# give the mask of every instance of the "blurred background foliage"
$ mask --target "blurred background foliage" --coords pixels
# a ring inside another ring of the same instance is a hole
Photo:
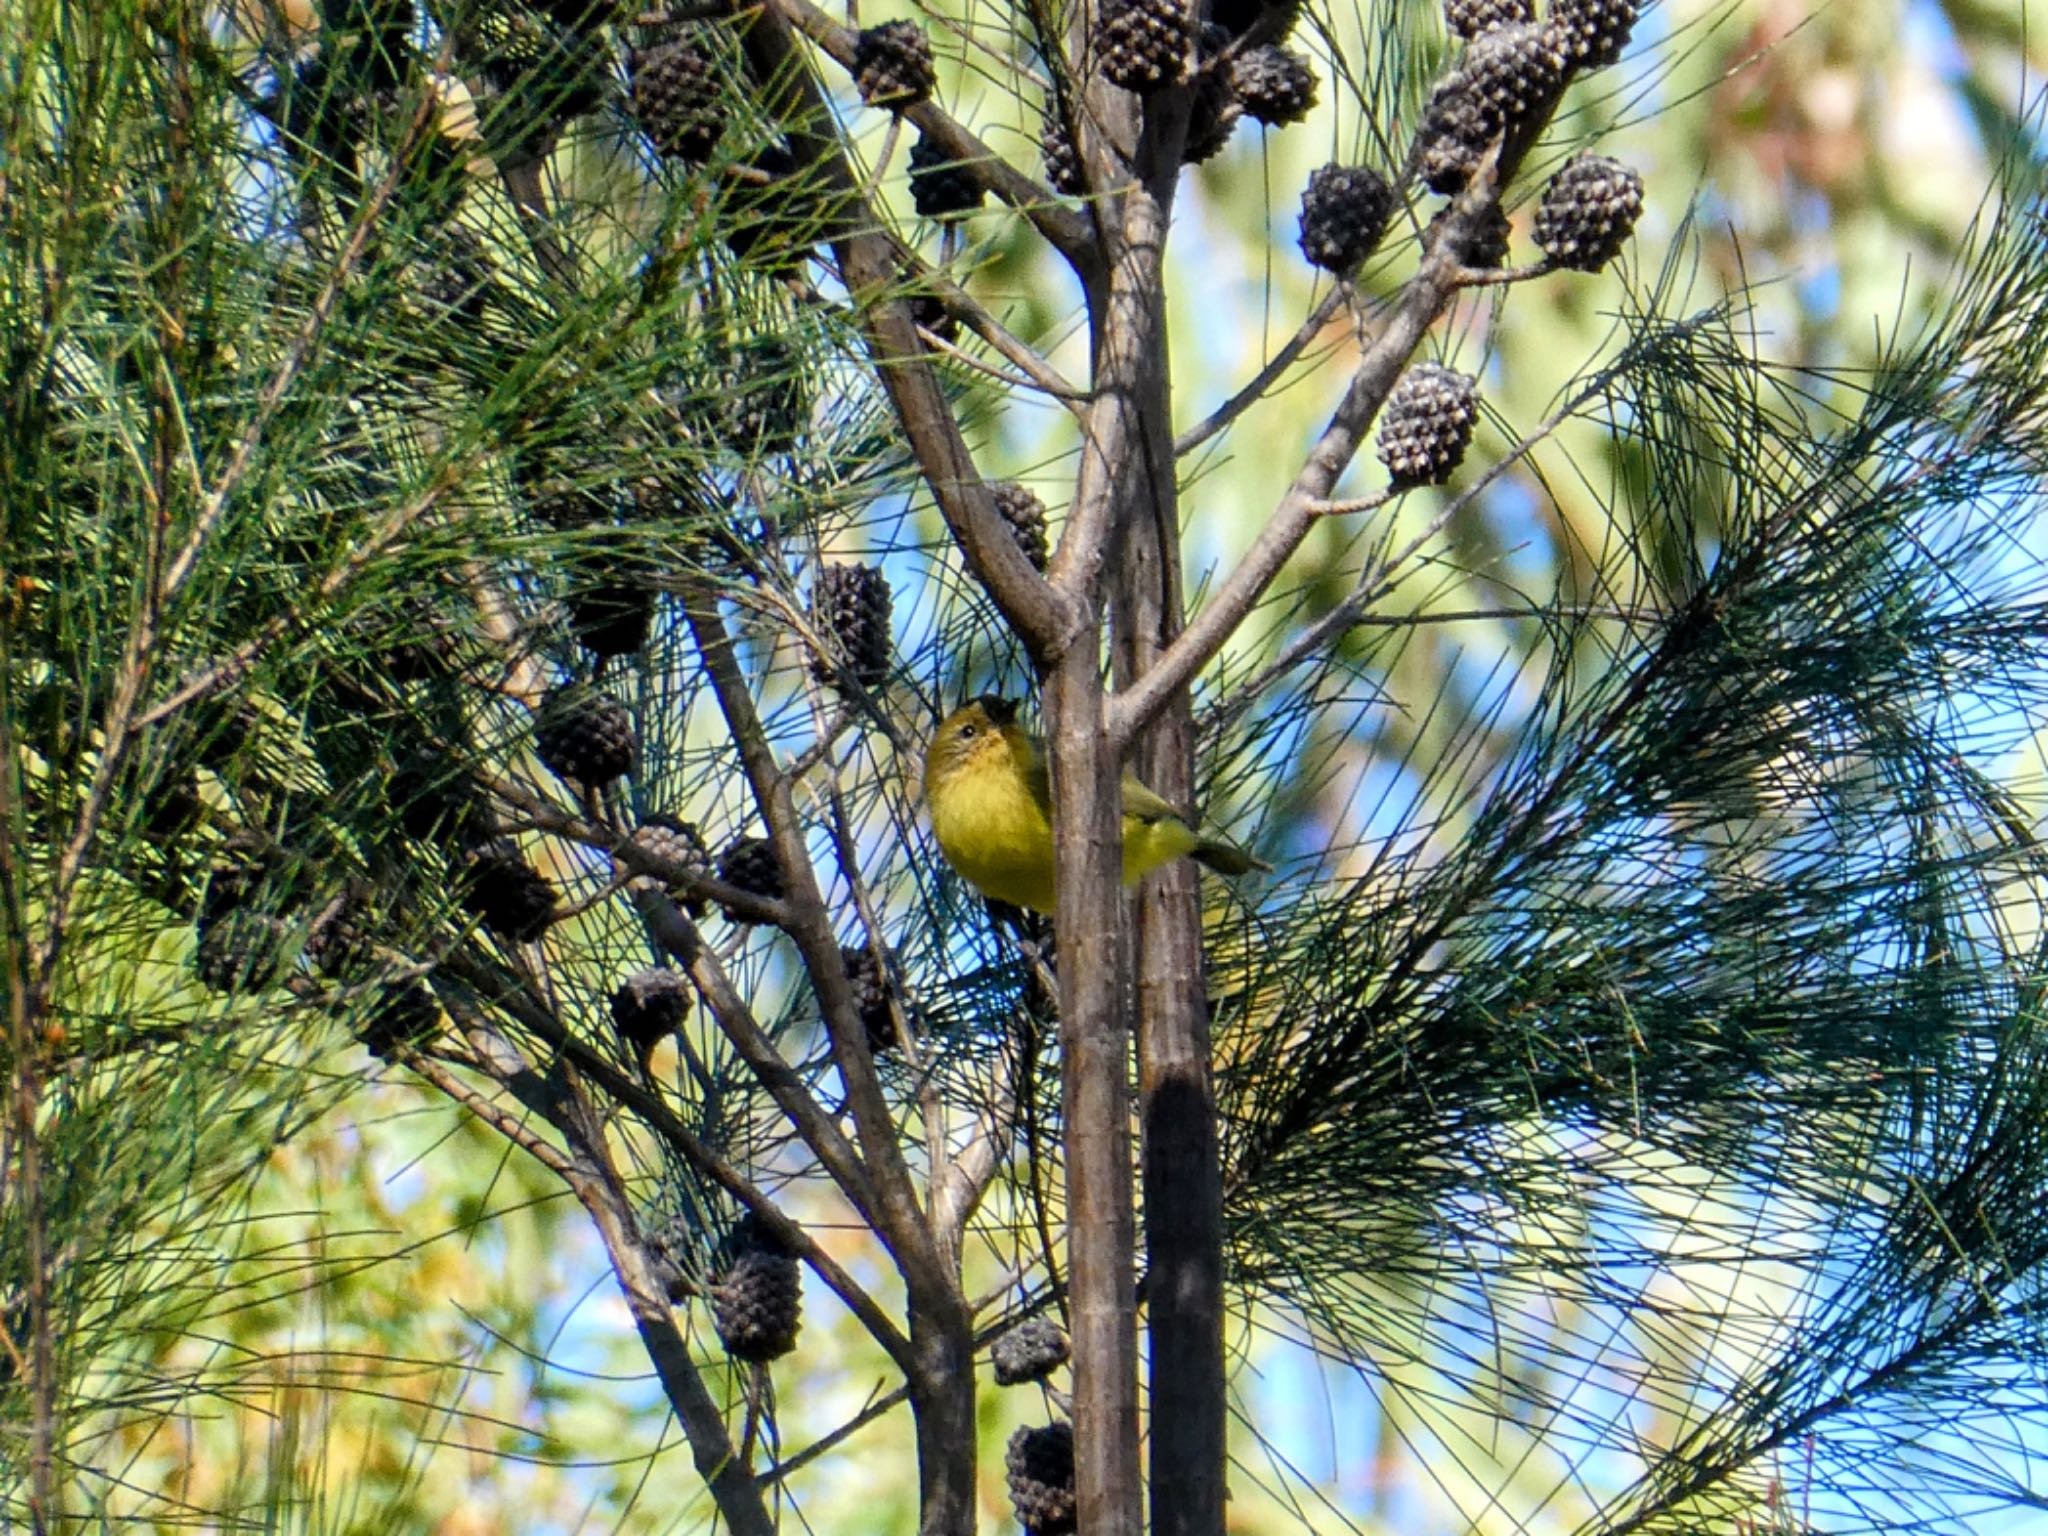
[[[63,988],[79,1108],[51,1166],[91,1167],[166,1107],[191,1131],[177,1156],[78,1185],[77,1241],[142,1258],[117,1286],[71,1268],[69,1379],[95,1409],[73,1451],[96,1469],[105,1526],[498,1532],[707,1529],[711,1513],[586,1222],[550,1177],[334,1028],[332,999],[219,998],[188,981],[190,929],[137,917],[134,888],[89,888],[75,915]],[[629,259],[665,218],[719,227],[732,191],[666,207],[645,189],[638,149],[612,116],[585,118],[541,167],[592,268],[617,285],[582,310],[549,309],[519,208],[472,165],[402,187],[392,200],[421,239],[465,233],[445,272],[372,245],[260,448],[249,499],[270,509],[195,571],[194,644],[259,629],[325,571],[353,585],[267,653],[239,693],[259,703],[144,757],[114,803],[164,855],[147,871],[166,910],[190,913],[216,848],[207,827],[246,811],[277,829],[316,823],[321,719],[363,712],[381,724],[402,707],[366,682],[361,695],[322,689],[337,634],[414,647],[460,626],[419,605],[485,566],[538,605],[592,584],[620,561],[703,568],[740,502],[798,546],[787,568],[887,549],[905,657],[923,658],[841,768],[870,854],[915,817],[901,790],[907,741],[965,680],[1019,685],[1023,670],[964,605],[941,530],[853,373],[803,380],[816,404],[807,440],[774,467],[706,459],[670,412],[749,397],[729,384],[758,336],[846,334],[831,308],[720,266],[736,332],[654,346],[674,297]],[[1685,1445],[1787,1328],[1829,1329],[1797,1266],[1725,1263],[1729,1252],[1799,1251],[1824,1202],[1730,1188],[1597,1114],[1532,1116],[1468,1150],[1526,1194],[1488,1207],[1470,1189],[1373,1239],[1413,1263],[1317,1277],[1318,1295],[1290,1271],[1232,1323],[1241,1361],[1231,1527],[1241,1530],[1572,1530],[1639,1473],[1618,1454],[1582,1461],[1560,1430],[1574,1415],[1619,1422],[1644,1446]],[[1620,67],[1577,87],[1543,151],[1555,163],[1596,136],[1644,171],[1649,208],[1623,272],[1472,293],[1440,336],[1488,408],[1474,462],[1492,462],[1551,417],[1590,367],[1620,359],[1647,289],[1675,315],[1731,304],[1733,333],[1851,414],[1892,336],[1938,318],[1995,159],[2036,130],[2022,86],[2048,63],[2039,5],[1675,0],[1651,7]],[[1398,808],[1436,783],[1535,782],[1527,687],[1598,687],[1609,614],[1676,600],[1740,497],[1699,478],[1689,506],[1659,506],[1656,451],[1590,413],[1564,423],[1427,538],[1340,664],[1233,731],[1230,680],[1242,680],[1352,592],[1361,572],[1424,535],[1452,492],[1408,496],[1383,519],[1330,519],[1218,666],[1217,817],[1329,881],[1287,916],[1347,943],[1340,917],[1405,891],[1388,839],[1427,844],[1433,861],[1469,844],[1478,805],[1469,799],[1412,819]],[[81,111],[97,91],[143,93],[151,115],[239,168],[240,204],[182,203],[166,170],[146,244],[124,212],[145,159],[95,167],[79,156],[68,216],[10,236],[10,254],[102,251],[94,280],[126,292],[28,280],[16,261],[9,344],[33,349],[40,301],[61,293],[70,319],[59,360],[71,413],[56,433],[17,400],[8,479],[47,491],[42,555],[62,572],[9,560],[37,593],[77,608],[47,626],[103,657],[161,478],[121,456],[172,403],[150,381],[180,371],[236,381],[177,426],[226,450],[283,349],[313,275],[273,259],[298,220],[308,246],[345,237],[362,178],[312,178],[212,90],[138,78],[71,82]],[[1364,110],[1420,109],[1442,23],[1426,0],[1316,14],[1299,35],[1318,55],[1324,103],[1305,128],[1267,135],[1252,125],[1190,178],[1172,247],[1177,393],[1186,426],[1231,393],[1321,296],[1292,248],[1296,188],[1326,159],[1390,162],[1412,126]],[[1236,556],[1275,493],[1271,466],[1313,439],[1327,389],[1284,384],[1191,461],[1191,585]],[[1073,377],[1085,374],[1076,294],[1014,217],[990,210],[941,238],[973,272],[968,289]],[[662,767],[638,813],[678,809],[703,822],[714,846],[752,829],[715,738],[698,731],[671,627],[633,700]],[[896,1534],[914,1528],[909,1425],[900,1411],[791,1473],[788,1487],[810,1528]],[[807,1348],[777,1371],[774,1433],[795,1452],[887,1390],[887,1364],[830,1297],[806,1290]],[[1039,488],[1057,514],[1075,447],[1066,413],[955,380],[993,474]],[[10,717],[46,733],[24,815],[91,779],[79,741],[104,702],[60,690],[70,657],[29,658],[10,672]],[[800,679],[801,590],[768,583],[736,612],[779,739],[801,744],[818,706]],[[1597,983],[1502,916],[1493,970],[1523,990],[1457,996],[1433,1048]],[[1594,1239],[1635,1251],[1653,1303],[1668,1292],[1670,1328],[1624,1319],[1614,1296],[1530,1283],[1501,1257],[1555,1249],[1561,1274]],[[1810,1492],[1814,1440],[1791,1432],[1761,1459],[1776,1470],[1718,1515],[1751,1530],[1836,1529]],[[563,515],[543,540],[513,526],[511,508],[610,493],[637,478],[708,502],[654,532]],[[1019,164],[1032,165],[1036,110],[974,56],[942,73],[941,99]],[[1031,1264],[1057,1193],[1018,1182],[993,1195],[971,1292]],[[718,931],[762,1013],[801,1038],[805,1000],[768,942],[737,925]],[[516,731],[511,705],[574,668],[558,629],[490,637],[506,667],[498,742]],[[819,1180],[784,1192],[848,1267],[891,1297],[886,1265]],[[1273,1007],[1259,992],[1219,1000],[1227,1073],[1256,1085]],[[638,936],[594,908],[564,990],[598,997]],[[1011,1428],[1043,1413],[1013,1393],[983,1396],[985,1516],[1006,1520],[999,1451]],[[319,34],[306,6],[211,23],[222,56]],[[65,517],[65,484],[133,480],[134,522]],[[1008,43],[1014,20],[980,6],[903,11],[947,34]],[[489,288],[475,348],[436,349],[436,310]],[[913,968],[973,976],[958,942],[892,933]],[[1357,346],[1346,318],[1332,322],[1299,372],[1327,380]],[[399,552],[379,547],[379,519],[410,498],[433,509]],[[1218,950],[1256,950],[1273,910],[1219,918]],[[1347,1220],[1307,1194],[1250,1218],[1258,1226]],[[205,311],[205,360],[142,315]],[[1416,244],[1395,241],[1361,282],[1381,295],[1413,264]],[[2017,737],[2005,766],[2011,804],[2036,805],[2039,783]],[[1656,1167],[1658,1195],[1613,1197],[1614,1168]],[[1247,1088],[1232,1133],[1256,1149],[1265,1114]],[[440,101],[444,132],[513,132]],[[604,877],[586,864],[550,870],[582,896]],[[1997,1407],[1981,1384],[1958,1382],[1956,1412]],[[879,113],[853,140],[873,161],[890,129]],[[375,393],[409,381],[402,433]],[[1423,765],[1424,788],[1389,788],[1390,765]],[[403,709],[432,711],[438,683],[416,685]],[[1902,1499],[1939,1466],[1896,1469]],[[903,203],[900,144],[881,192]]]

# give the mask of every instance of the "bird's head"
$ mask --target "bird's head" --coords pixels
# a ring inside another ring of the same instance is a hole
[[[983,695],[956,709],[939,724],[927,751],[927,782],[992,762],[1013,750],[1007,735],[1017,716],[1018,704],[995,695]]]

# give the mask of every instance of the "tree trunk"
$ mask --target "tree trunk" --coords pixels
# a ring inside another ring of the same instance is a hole
[[[910,1386],[919,1466],[920,1496],[919,1536],[974,1536],[977,1513],[976,1467],[978,1442],[971,1315],[957,1293],[937,1298],[913,1298],[909,1310],[912,1345],[918,1360],[918,1378]]]
[[[1140,894],[1136,921],[1137,1021],[1148,1322],[1151,1530],[1154,1536],[1221,1536],[1224,1524],[1225,1411],[1220,1178],[1202,953],[1199,879],[1194,866],[1182,860],[1148,878]],[[1113,598],[1116,675],[1120,686],[1143,672],[1182,626],[1177,499],[1167,401],[1148,411],[1143,442],[1152,495],[1129,529]],[[1169,702],[1133,751],[1131,765],[1147,783],[1183,809],[1193,803],[1193,725],[1190,701],[1184,692]],[[1158,365],[1162,396],[1168,369],[1162,346]]]
[[[1092,1536],[1137,1536],[1142,1527],[1139,1468],[1136,1328],[1131,1303],[1135,1230],[1128,1082],[1130,1027],[1120,862],[1121,821],[1118,765],[1102,727],[1102,688],[1095,645],[1085,640],[1071,649],[1048,681],[1046,690],[1058,851],[1058,966],[1062,1028],[1062,1088],[1067,1187],[1078,1526]]]

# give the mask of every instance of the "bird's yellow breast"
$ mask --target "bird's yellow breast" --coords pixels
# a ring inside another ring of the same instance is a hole
[[[1044,913],[1054,910],[1055,890],[1052,830],[1045,809],[1038,804],[1024,776],[997,740],[991,740],[988,748],[953,766],[927,789],[933,828],[944,854],[958,872],[989,897]]]

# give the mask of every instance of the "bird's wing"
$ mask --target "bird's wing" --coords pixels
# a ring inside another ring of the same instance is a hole
[[[1051,818],[1051,800],[1048,764],[1042,741],[1012,726],[1005,731],[1023,775],[1027,792],[1049,822]]]
[[[1122,808],[1124,814],[1147,824],[1155,823],[1165,820],[1181,821],[1185,820],[1172,804],[1146,786],[1133,775],[1127,774],[1122,779]]]

